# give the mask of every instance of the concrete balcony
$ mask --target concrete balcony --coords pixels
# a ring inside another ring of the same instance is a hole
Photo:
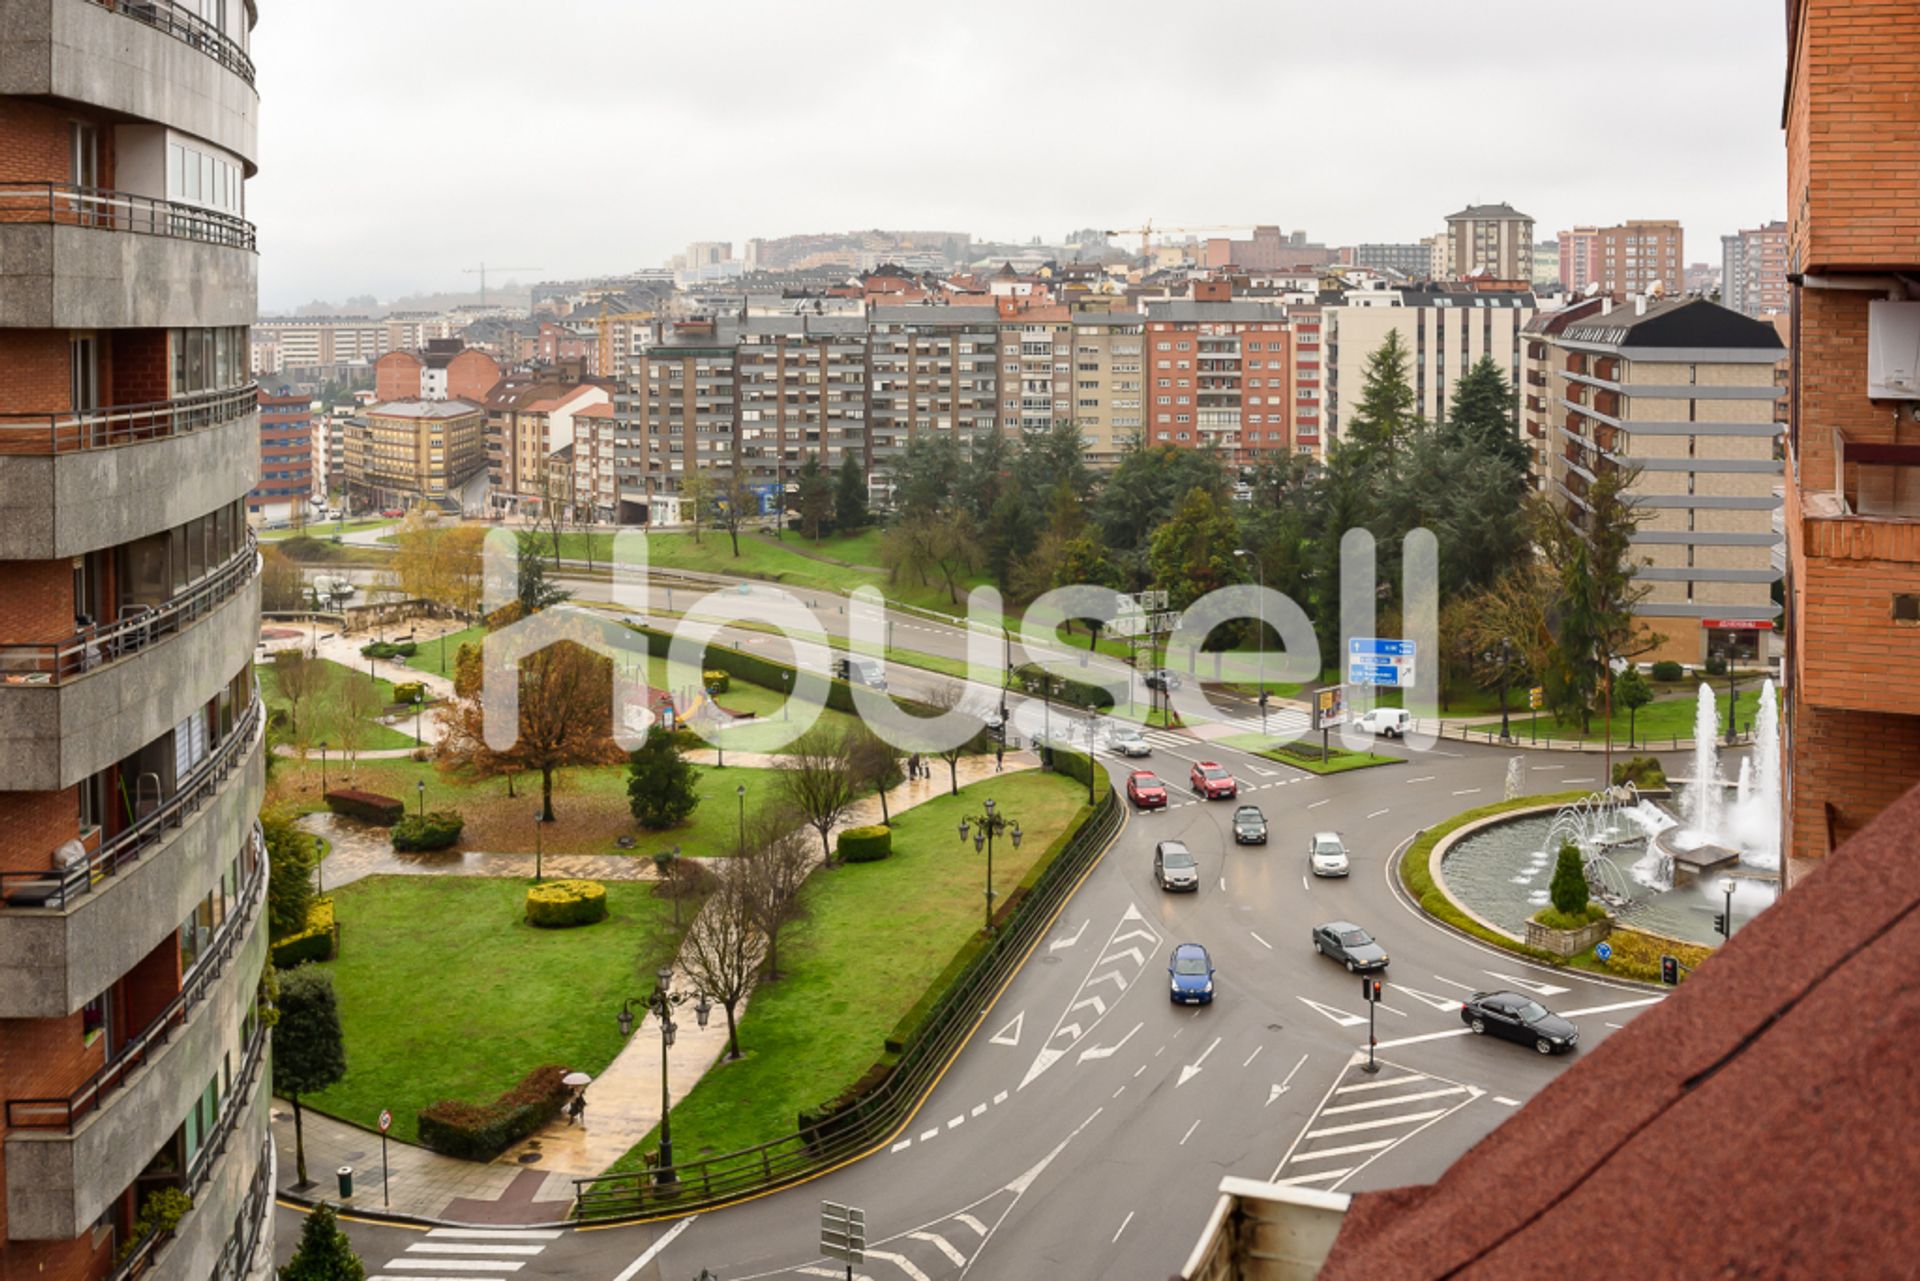
[[[111,407],[83,414],[34,416],[0,413],[0,559],[51,560],[115,546],[189,521],[246,494],[257,482],[259,467],[257,396],[253,385],[216,392],[198,393],[151,405]]]
[[[0,93],[43,97],[83,103],[192,134],[242,157],[250,174],[256,170],[258,98],[250,59],[237,43],[174,0],[0,0]]]
[[[58,683],[37,679],[45,673],[12,673],[0,679],[0,755],[10,766],[0,777],[0,791],[53,791],[67,788],[138,751],[200,709],[251,661],[257,638],[261,585],[256,571],[243,560],[244,579],[222,600],[201,607],[188,625],[115,654],[104,650],[86,661],[96,664]],[[199,599],[190,592],[179,600]]]
[[[52,183],[0,183],[0,327],[91,329],[251,325],[256,313],[257,263],[252,224],[224,214],[136,194]],[[93,0],[60,0],[89,8]]]
[[[236,1105],[235,1120],[217,1157],[210,1161],[203,1181],[192,1193],[195,1209],[185,1216],[170,1238],[136,1249],[109,1281],[138,1276],[143,1281],[200,1281],[208,1277],[271,1276],[271,1260],[249,1260],[270,1237],[275,1159],[269,1131],[271,1101],[270,1074],[263,1069],[244,1101]],[[138,1261],[144,1252],[150,1261],[143,1272]],[[240,1239],[233,1236],[236,1223],[242,1227]]]
[[[250,1039],[242,1040],[243,1017],[256,1000],[258,980],[268,949],[264,915],[264,854],[261,871],[241,905],[215,935],[211,950],[160,1020],[133,1041],[139,1047],[101,1071],[114,1074],[108,1090],[99,1076],[65,1099],[9,1099],[6,1150],[7,1236],[19,1240],[69,1240],[82,1234],[168,1144],[230,1053],[235,1075],[213,1131],[187,1172],[187,1183],[207,1186],[240,1148],[222,1148],[232,1132],[262,1112],[265,1094],[260,1081],[267,1032],[258,1022]],[[213,1230],[223,1240],[233,1220]],[[122,1070],[137,1055],[138,1063]]]
[[[94,850],[76,867],[0,876],[0,1019],[68,1016],[132,968],[183,921],[217,884],[234,855],[237,841],[258,812],[264,792],[263,716],[257,707],[173,798]]]

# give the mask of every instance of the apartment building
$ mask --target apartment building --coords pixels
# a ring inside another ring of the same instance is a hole
[[[1002,429],[1010,435],[1047,429],[1054,421],[1069,421],[1073,410],[1073,329],[1070,309],[1062,304],[1032,304],[1018,297],[999,298],[999,378]]]
[[[1786,270],[1788,255],[1788,231],[1786,222],[1775,221],[1722,237],[1721,301],[1733,309],[1752,316],[1783,315],[1788,312],[1790,301]]]
[[[1416,411],[1430,421],[1440,421],[1448,409],[1454,383],[1484,355],[1491,357],[1512,387],[1520,384],[1525,329],[1538,307],[1531,291],[1473,290],[1458,284],[1435,284],[1398,290],[1350,292],[1320,309],[1326,346],[1323,439],[1339,437],[1343,419],[1362,394],[1367,359],[1396,329],[1408,356],[1407,376],[1414,390]]]
[[[1608,300],[1545,338],[1551,360],[1551,410],[1559,419],[1548,442],[1548,491],[1582,521],[1590,488],[1603,474],[1637,468],[1638,475],[1625,492],[1641,517],[1633,548],[1647,562],[1636,574],[1651,589],[1638,610],[1639,620],[1664,639],[1646,660],[1672,659],[1693,668],[1718,655],[1741,667],[1765,666],[1774,658],[1778,608],[1771,593],[1779,574],[1771,555],[1779,537],[1772,526],[1782,465],[1777,455],[1775,366],[1783,350],[1774,327],[1703,299],[1635,300],[1621,305]]]
[[[572,451],[572,498],[574,518],[579,521],[610,523],[618,520],[619,510],[616,433],[611,398],[581,407],[574,413]]]
[[[1432,269],[1432,248],[1423,241],[1405,244],[1387,243],[1360,244],[1354,247],[1349,258],[1352,265],[1382,272],[1391,272],[1410,279],[1421,279],[1429,276]]]
[[[1146,439],[1149,444],[1215,448],[1235,463],[1250,464],[1269,454],[1289,452],[1294,448],[1294,410],[1305,389],[1296,392],[1293,376],[1293,335],[1284,304],[1233,299],[1226,281],[1196,281],[1191,298],[1145,304],[1147,379]]]
[[[265,860],[255,819],[264,789],[262,715],[252,678],[260,583],[245,498],[260,480],[261,428],[248,331],[256,312],[256,230],[246,217],[246,181],[255,172],[258,99],[248,47],[256,5],[193,6],[42,0],[5,4],[0,82],[0,378],[0,698],[0,1072],[0,1277],[87,1281],[112,1276],[184,1281],[262,1276],[271,1270],[274,1154],[268,1131],[267,1028],[256,1002],[266,956]],[[164,1189],[192,1200],[170,1234],[134,1231],[142,1206]]]
[[[1572,322],[1597,313],[1611,304],[1597,298],[1580,299],[1561,308],[1537,312],[1522,329],[1521,375],[1517,395],[1522,437],[1532,456],[1531,483],[1536,490],[1544,490],[1548,482],[1550,443],[1558,440],[1559,399],[1565,392],[1564,357],[1550,342]]]
[[[1543,240],[1535,243],[1533,269],[1531,284],[1537,293],[1555,294],[1563,291],[1560,265],[1559,246],[1557,240]]]
[[[1111,311],[1077,307],[1072,314],[1073,368],[1073,406],[1070,417],[1080,432],[1087,461],[1092,467],[1101,468],[1116,466],[1125,450],[1144,437],[1145,423],[1144,315],[1135,311]]]
[[[1487,275],[1500,280],[1529,282],[1533,279],[1534,220],[1505,204],[1472,205],[1447,217],[1447,273],[1436,273],[1436,278]]]
[[[394,349],[381,356],[374,364],[376,400],[383,401],[416,399],[437,400],[456,399],[476,403],[483,402],[503,375],[500,363],[489,353],[466,347],[461,338],[431,338],[420,350]]]
[[[357,416],[357,408],[352,405],[332,405],[315,417],[315,467],[318,484],[315,491],[331,498],[345,493],[345,439],[349,422]]]
[[[551,461],[559,452],[575,445],[578,431],[588,425],[582,416],[597,407],[607,408],[608,464],[611,469],[611,386],[602,384],[559,381],[532,375],[512,375],[496,384],[484,403],[486,460],[489,476],[489,505],[500,514],[539,509],[545,502],[559,500],[591,510],[598,484],[590,486],[587,495],[576,500],[571,470],[564,486],[553,486]],[[579,454],[597,480],[595,441]]]
[[[272,394],[263,389],[259,393],[259,481],[247,496],[247,514],[265,523],[292,520],[298,510],[306,507],[315,493],[314,447],[314,418],[311,399],[302,395]]]
[[[811,458],[832,472],[850,455],[866,473],[869,459],[866,412],[867,356],[866,320],[860,315],[796,315],[749,315],[739,323],[738,370],[738,460],[761,495],[763,510],[780,511],[779,494],[788,492],[799,469]]]
[[[872,467],[884,470],[915,435],[930,433],[949,436],[965,450],[981,437],[1002,430],[999,388],[1000,315],[996,306],[874,306],[869,312],[869,412]]]
[[[331,316],[325,317],[273,318],[259,320],[254,330],[256,341],[276,347],[281,371],[316,376],[331,376],[348,366],[368,366],[393,347],[390,331],[384,322],[365,316]]]
[[[347,496],[355,510],[405,508],[424,503],[455,512],[461,511],[460,490],[487,466],[485,411],[463,400],[386,402],[372,406],[350,424],[344,443],[344,477]]]
[[[710,474],[734,466],[736,446],[737,384],[740,338],[738,324],[730,318],[707,317],[664,324],[659,340],[642,351],[633,379],[616,387],[614,398],[616,476],[622,523],[678,524],[687,476],[697,470]]]
[[[1558,273],[1561,286],[1570,294],[1582,294],[1597,278],[1600,230],[1597,226],[1579,226],[1557,234]]]
[[[1617,301],[1632,296],[1662,293],[1675,298],[1684,292],[1684,231],[1676,220],[1630,220],[1625,223],[1600,229],[1596,234],[1593,279]]]
[[[1786,129],[1789,222],[1787,264],[1793,325],[1790,429],[1783,520],[1787,549],[1789,703],[1785,815],[1790,887],[1807,860],[1821,858],[1920,781],[1920,369],[1920,304],[1910,283],[1920,272],[1920,110],[1912,92],[1912,69],[1920,63],[1920,11],[1912,6],[1793,0],[1788,11]]]

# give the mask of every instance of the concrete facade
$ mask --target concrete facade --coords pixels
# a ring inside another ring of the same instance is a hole
[[[144,232],[68,225],[0,223],[0,328],[115,329],[247,325],[254,319],[258,258],[252,250]]]

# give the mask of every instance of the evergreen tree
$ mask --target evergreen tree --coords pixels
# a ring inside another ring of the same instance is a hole
[[[346,1070],[344,1040],[330,971],[307,964],[287,972],[280,980],[278,1015],[273,1034],[272,1072],[274,1093],[287,1097],[293,1108],[296,1143],[296,1167],[299,1187],[310,1186],[305,1162],[300,1095],[320,1090],[342,1079]]]
[[[1450,446],[1473,445],[1499,461],[1513,475],[1524,480],[1531,466],[1531,452],[1520,438],[1515,425],[1515,395],[1497,364],[1485,355],[1455,384],[1451,406],[1441,428],[1443,440]]]
[[[278,1273],[280,1281],[364,1281],[366,1274],[363,1263],[355,1253],[345,1232],[339,1227],[335,1210],[329,1203],[321,1202],[307,1216],[296,1251]]]
[[[1390,472],[1397,466],[1400,454],[1413,432],[1418,419],[1414,392],[1408,378],[1408,357],[1397,328],[1389,331],[1384,343],[1367,358],[1361,395],[1344,431],[1344,440],[1362,451],[1370,463],[1384,466]]]
[[[1337,666],[1343,661],[1337,653],[1340,644],[1341,542],[1347,530],[1368,526],[1375,515],[1378,493],[1364,449],[1336,440],[1328,449],[1326,466],[1314,485],[1305,525],[1306,539],[1302,549],[1306,606],[1321,644],[1324,664]]]
[[[1011,592],[1014,567],[1035,549],[1041,530],[1039,512],[1021,488],[1011,485],[1004,488],[987,517],[982,523],[986,539],[987,564],[1002,592]]]
[[[542,553],[538,534],[523,530],[516,533],[517,571],[516,596],[522,617],[568,600],[572,593],[560,588],[547,577],[548,565]]]
[[[867,482],[860,462],[853,452],[848,451],[837,474],[834,498],[833,526],[840,532],[850,534],[864,528],[871,523],[867,497]]]
[[[817,458],[809,458],[798,474],[796,504],[800,528],[803,535],[817,543],[824,534],[832,528],[835,500],[833,486],[821,467]]]
[[[1227,471],[1224,461],[1210,446],[1202,449],[1184,449],[1171,446],[1147,447],[1136,445],[1129,448],[1103,486],[1094,506],[1093,519],[1106,546],[1119,553],[1144,549],[1158,528],[1196,487],[1223,499],[1227,488]]]
[[[668,731],[657,723],[650,727],[643,743],[630,754],[628,791],[630,810],[642,827],[655,831],[668,829],[686,821],[701,802],[696,787],[700,772],[686,760]]]
[[[954,490],[954,496],[979,523],[986,524],[1005,493],[1012,489],[1013,449],[1006,436],[997,431],[990,431],[974,440]]]
[[[1654,700],[1653,688],[1636,665],[1629,665],[1614,682],[1613,699],[1616,706],[1623,707],[1629,711],[1629,726],[1628,747],[1633,748],[1637,734],[1637,710]]]
[[[932,518],[943,508],[961,473],[962,461],[958,447],[950,435],[919,434],[911,437],[892,470],[893,490],[892,504],[896,514],[905,519]]]
[[[1235,554],[1238,544],[1238,529],[1232,516],[1212,493],[1204,488],[1193,488],[1170,518],[1152,533],[1149,560],[1155,582],[1167,590],[1170,609],[1182,610],[1211,591],[1242,579]]]
[[[267,894],[269,938],[278,939],[305,930],[314,894],[312,871],[318,860],[317,839],[296,825],[292,813],[281,807],[267,807],[260,812],[260,822],[268,857],[269,875]]]
[[[1584,917],[1587,911],[1590,895],[1583,868],[1583,859],[1579,847],[1571,840],[1565,840],[1559,850],[1549,892],[1553,907],[1567,917]]]

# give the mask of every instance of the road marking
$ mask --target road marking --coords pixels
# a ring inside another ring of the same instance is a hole
[[[1460,796],[1479,793],[1484,789],[1475,787],[1477,788],[1461,789],[1451,792],[1455,796]]]
[[[1397,992],[1412,997],[1440,1012],[1455,1012],[1461,1008],[1462,1003],[1457,1000],[1427,993],[1401,985],[1397,985]]]
[[[1090,990],[1093,986],[1109,981],[1113,982],[1120,991],[1124,992],[1127,987],[1127,980],[1117,972],[1110,971],[1090,981],[1083,990]]]
[[[1424,782],[1429,781],[1434,781],[1435,776],[1419,776],[1421,777],[1409,778],[1403,781],[1409,784]]]
[[[890,1149],[890,1153],[897,1153],[910,1147],[912,1143],[911,1139],[894,1143]]]
[[[1503,973],[1491,971],[1482,971],[1495,978],[1543,996],[1552,996],[1564,994],[1572,990],[1566,987],[1518,977]]]
[[[1492,1096],[1492,1101],[1496,1103],[1511,1107],[1516,1107],[1521,1106],[1521,1101],[1503,1096]]]
[[[1617,1030],[1622,1029],[1624,1025],[1606,1020],[1606,1026]]]
[[[966,1118],[965,1114],[961,1114],[950,1119],[946,1124],[946,1129],[951,1130],[957,1128],[964,1123]]]
[[[1116,953],[1112,953],[1101,958],[1099,963],[1104,965],[1117,962],[1130,957],[1136,965],[1144,964],[1145,956],[1138,947],[1132,947]]]
[[[1090,919],[1082,922],[1071,936],[1063,939],[1057,939],[1050,942],[1049,951],[1056,951],[1071,947],[1077,943],[1087,927],[1090,923]]]
[[[1370,1081],[1337,1087],[1332,1093],[1337,1095],[1355,1092],[1367,1091],[1407,1084],[1429,1079],[1425,1074],[1414,1073],[1388,1080]]]
[[[1176,1088],[1183,1085],[1195,1075],[1199,1073],[1206,1059],[1220,1043],[1222,1038],[1217,1036],[1192,1064],[1183,1066],[1176,1084]]]
[[[1219,878],[1219,889],[1223,892],[1227,889],[1226,878],[1223,876]]]
[[[1137,1022],[1122,1038],[1111,1047],[1093,1047],[1081,1052],[1077,1061],[1102,1060],[1110,1058],[1132,1038],[1142,1028],[1143,1023]]]
[[[839,1269],[823,1267],[818,1265],[808,1265],[794,1270],[802,1275],[831,1278],[837,1281],[844,1281],[846,1273]],[[863,1273],[854,1273],[854,1281],[872,1281],[871,1277]]]
[[[1243,1069],[1249,1066],[1257,1058],[1264,1048],[1264,1044],[1257,1047],[1247,1058],[1243,1063]]]
[[[987,1231],[986,1227],[979,1219],[968,1213],[961,1213],[952,1216],[954,1220],[963,1224],[978,1234],[984,1236]]]
[[[1302,1153],[1289,1157],[1289,1163],[1337,1157],[1378,1150],[1392,1146],[1399,1140],[1391,1139],[1384,1139]]]
[[[929,1243],[947,1257],[949,1261],[957,1266],[967,1263],[967,1256],[953,1246],[942,1236],[936,1233],[920,1231],[907,1233],[908,1238]]]
[[[1397,1106],[1401,1104],[1467,1092],[1464,1086],[1452,1086],[1446,1088],[1365,1100],[1322,1109],[1322,1115],[1341,1114]]]
[[[1463,983],[1440,976],[1434,974],[1433,978],[1437,981],[1447,985],[1457,987],[1470,992],[1479,990],[1468,984]]]
[[[1530,769],[1539,771],[1554,770],[1560,770],[1564,768],[1564,765],[1555,764],[1553,765],[1529,765]]]
[[[1354,1172],[1353,1167],[1334,1171],[1327,1171],[1314,1174],[1293,1177],[1278,1181],[1274,1186],[1296,1186],[1331,1179],[1342,1179]]]
[[[1470,1034],[1470,1028],[1463,1026],[1456,1029],[1404,1037],[1378,1043],[1376,1048],[1383,1050],[1389,1048],[1455,1037]]]
[[[1076,1003],[1069,1008],[1069,1014],[1090,1006],[1094,1008],[1096,1017],[1105,1013],[1106,1009],[1106,1002],[1100,996],[1090,996]]]
[[[1127,1085],[1123,1084],[1114,1091],[1115,1092],[1109,1097],[1116,1100],[1124,1091]]]
[[[557,1230],[536,1230],[532,1229],[504,1230],[432,1228],[425,1234],[432,1239],[527,1241],[536,1240],[552,1240],[560,1238],[564,1233]]]
[[[408,1253],[452,1255],[537,1255],[547,1247],[542,1244],[474,1243],[451,1243],[426,1242],[408,1246]]]
[[[1330,803],[1332,798],[1326,798],[1324,799],[1310,803],[1306,808],[1310,809],[1319,807]]]
[[[900,1254],[868,1247],[865,1252],[866,1258],[870,1260],[877,1259],[892,1263],[899,1268],[912,1281],[931,1281],[927,1274],[905,1256]]]
[[[1134,1211],[1129,1211],[1126,1217],[1116,1231],[1110,1243],[1117,1243],[1120,1236],[1125,1230],[1134,1216]]]
[[[1303,886],[1303,890],[1308,890],[1310,893],[1310,883],[1306,874],[1303,873],[1301,878]]]
[[[521,1261],[503,1261],[480,1259],[420,1259],[397,1258],[388,1260],[384,1267],[388,1269],[427,1269],[470,1272],[507,1272],[518,1271],[526,1265]]]
[[[1318,1138],[1425,1121],[1437,1118],[1445,1114],[1448,1109],[1436,1109],[1430,1111],[1402,1116],[1348,1124],[1308,1131],[1304,1138]]]
[[[1270,1086],[1270,1092],[1265,1106],[1270,1106],[1273,1101],[1289,1090],[1291,1081],[1303,1066],[1307,1059],[1308,1055],[1304,1053],[1280,1083]]]
[[[1568,783],[1590,783],[1596,780],[1591,777],[1579,777],[1577,778],[1568,778],[1561,781]]]
[[[695,1222],[699,1216],[695,1214],[681,1220],[657,1239],[616,1277],[614,1281],[630,1281]]]
[[[1365,816],[1370,819],[1382,816],[1390,812],[1390,809],[1380,809]]]
[[[969,1116],[976,1118],[982,1115],[987,1109],[988,1105],[985,1103],[975,1104],[970,1111]]]
[[[1136,1080],[1146,1069],[1146,1065],[1144,1063],[1138,1067],[1133,1075]]]
[[[1003,1090],[996,1093],[993,1099],[993,1103],[997,1105],[1004,1102],[1008,1097],[1008,1092]]]
[[[1014,1047],[1018,1046],[1023,1029],[1024,1009],[1006,1025],[989,1039],[990,1043]]]
[[[1196,1118],[1184,1135],[1180,1142],[1179,1146],[1184,1146],[1185,1144],[1200,1124],[1200,1120]]]
[[[940,1131],[938,1126],[922,1133],[919,1137],[920,1141],[924,1143],[939,1135]]]
[[[1296,997],[1311,1008],[1332,1020],[1339,1026],[1343,1028],[1358,1026],[1368,1022],[1368,1018],[1350,1014],[1337,1008],[1316,1002],[1304,997]]]
[[[1258,934],[1250,931],[1251,936],[1254,940],[1271,951],[1273,946]]]
[[[1666,999],[1663,995],[1593,1007],[1561,1012],[1562,1017],[1571,1018],[1613,1012],[1626,1009],[1638,1008],[1661,1002]]]

